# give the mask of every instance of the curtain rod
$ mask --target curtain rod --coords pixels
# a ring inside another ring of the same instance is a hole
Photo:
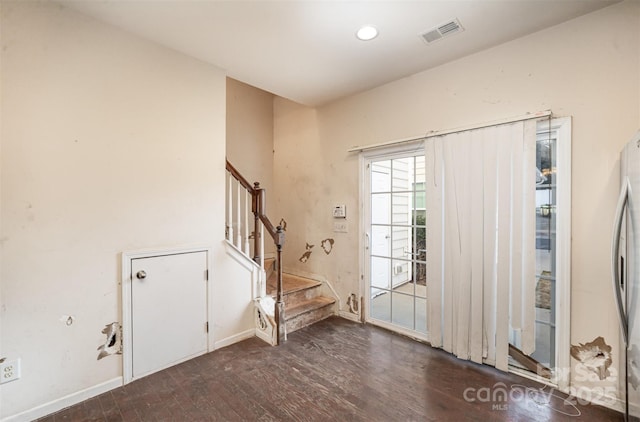
[[[493,126],[511,123],[533,119],[537,119],[552,116],[552,110],[546,110],[540,112],[532,113],[528,113],[524,115],[515,117],[507,118],[495,121],[478,124],[442,131],[431,131],[423,136],[392,141],[365,146],[355,146],[349,149],[348,152],[360,152],[389,146],[400,145],[425,140],[432,137],[440,136]]]

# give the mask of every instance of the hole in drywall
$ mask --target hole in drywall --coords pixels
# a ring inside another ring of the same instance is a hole
[[[101,332],[106,335],[106,339],[104,344],[98,347],[99,354],[97,360],[104,358],[104,357],[116,354],[122,354],[122,345],[121,334],[122,332],[120,324],[118,322],[114,322],[110,324],[107,324]]]
[[[68,326],[71,326],[75,321],[75,317],[73,316],[68,315],[64,315],[60,317],[59,321],[63,323]]]
[[[352,293],[348,298],[347,303],[350,312],[354,314],[358,314],[359,312],[359,303],[356,294]]]
[[[571,346],[570,351],[571,356],[577,360],[587,369],[598,376],[600,380],[606,379],[610,374],[609,368],[612,363],[611,351],[612,349],[610,345],[606,344],[604,338],[600,336],[595,339],[591,342]]]

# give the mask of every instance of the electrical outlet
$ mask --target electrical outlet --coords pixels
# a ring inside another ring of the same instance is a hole
[[[20,358],[8,361],[5,361],[0,364],[0,384],[2,384],[19,379],[21,375]]]

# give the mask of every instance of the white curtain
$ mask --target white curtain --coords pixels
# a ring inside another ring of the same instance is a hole
[[[526,120],[428,138],[425,144],[426,154],[428,327],[431,344],[464,359],[493,365],[505,372],[508,368],[509,340],[527,355],[535,350],[535,191],[536,120]]]

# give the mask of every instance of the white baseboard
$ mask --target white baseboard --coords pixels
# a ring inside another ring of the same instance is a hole
[[[214,350],[216,350],[236,343],[256,336],[256,328],[252,328],[247,330],[215,342],[214,345]]]
[[[356,322],[361,323],[361,321],[359,316],[360,315],[345,311],[339,311],[338,314],[340,317]]]
[[[2,419],[0,422],[24,422],[32,421],[63,409],[104,393],[123,385],[123,377],[118,377],[99,384],[79,391],[28,410]]]
[[[594,393],[588,394],[586,396],[592,404],[599,405],[620,412],[624,412],[624,402],[620,400],[616,397],[607,396],[603,397],[601,392],[600,394],[597,390]]]

